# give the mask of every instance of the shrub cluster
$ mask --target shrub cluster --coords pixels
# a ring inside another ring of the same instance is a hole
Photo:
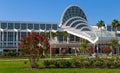
[[[45,60],[44,62],[44,66],[49,68],[53,67],[58,68],[120,68],[120,58],[87,58],[83,59],[77,58],[73,58],[75,59],[64,60],[66,59],[54,60]]]
[[[19,56],[19,53],[14,51],[7,51],[9,52],[4,52],[3,56]]]

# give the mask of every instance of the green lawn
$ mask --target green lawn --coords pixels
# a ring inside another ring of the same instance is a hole
[[[32,70],[27,70],[25,69],[30,67],[29,64],[30,63],[24,64],[24,61],[22,60],[18,60],[20,61],[16,60],[14,62],[12,58],[11,62],[10,60],[8,61],[7,59],[3,59],[1,60],[0,58],[0,73],[120,73],[120,69],[96,69],[98,68],[94,69],[87,69],[73,68],[58,69],[46,69]],[[40,65],[43,65],[41,63],[43,62],[41,61],[40,60]]]

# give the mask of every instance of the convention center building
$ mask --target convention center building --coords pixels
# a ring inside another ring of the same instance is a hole
[[[60,20],[60,23],[52,23],[44,22],[46,23],[40,22],[34,22],[16,21],[0,21],[0,53],[4,53],[6,51],[10,50],[14,50],[18,52],[19,51],[19,47],[21,38],[27,35],[32,32],[36,32],[36,33],[40,34],[44,32],[47,36],[47,33],[52,32],[61,32],[61,34],[65,31],[69,34],[69,37],[65,38],[62,34],[59,38],[54,38],[51,34],[51,37],[50,44],[52,48],[56,48],[55,53],[60,53],[60,50],[65,48],[69,50],[70,53],[75,54],[78,48],[80,48],[81,44],[81,40],[85,40],[90,44],[96,45],[95,46],[99,52],[102,52],[101,47],[98,46],[101,45],[103,46],[107,44],[106,42],[110,40],[115,38],[115,36],[114,29],[110,26],[112,25],[104,25],[106,26],[101,29],[98,29],[98,27],[89,24],[88,19],[84,11],[77,5],[71,5],[67,7],[63,13]],[[118,31],[117,34],[118,38],[117,38],[119,41],[120,33],[120,27],[118,27],[117,30]],[[102,30],[102,34],[101,32]]]

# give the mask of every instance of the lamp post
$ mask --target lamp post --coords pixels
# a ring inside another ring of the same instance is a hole
[[[50,30],[50,60],[52,57],[52,52],[51,47],[52,39],[51,32],[51,28]]]

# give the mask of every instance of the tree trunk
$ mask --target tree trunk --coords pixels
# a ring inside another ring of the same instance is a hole
[[[115,37],[117,41],[117,28],[115,28]]]
[[[30,59],[31,68],[39,68],[38,61],[37,59],[33,58]]]
[[[67,37],[67,43],[69,43],[69,37]]]

